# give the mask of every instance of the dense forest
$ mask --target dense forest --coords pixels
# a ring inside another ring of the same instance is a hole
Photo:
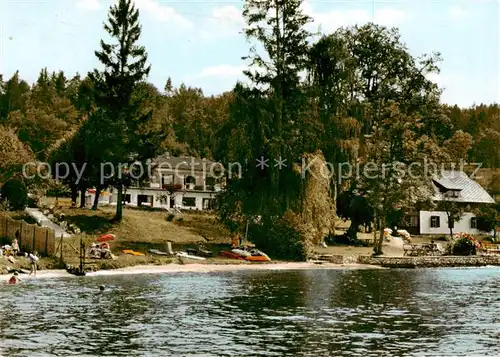
[[[243,12],[247,25],[245,34],[253,44],[247,57],[249,84],[236,83],[233,90],[216,96],[205,96],[202,89],[183,85],[176,86],[166,77],[164,88],[157,88],[147,81],[149,70],[145,48],[135,44],[140,36],[139,14],[130,1],[120,0],[110,11],[105,29],[115,41],[111,44],[105,42],[95,54],[106,69],[70,78],[60,69],[41,69],[36,83],[26,83],[19,71],[9,78],[0,77],[0,181],[21,180],[30,191],[47,190],[55,185],[51,180],[25,179],[21,169],[23,164],[30,161],[88,164],[84,177],[76,183],[74,175],[69,175],[64,182],[75,197],[77,190],[115,186],[121,191],[130,181],[130,176],[117,174],[102,183],[98,163],[104,161],[116,163],[142,161],[166,151],[174,155],[186,154],[214,159],[225,164],[236,162],[244,163],[244,176],[228,180],[227,189],[220,199],[219,212],[222,220],[236,231],[246,222],[252,222],[250,234],[263,239],[284,240],[280,245],[284,255],[308,254],[306,241],[317,241],[328,232],[330,223],[316,218],[323,210],[334,212],[337,198],[344,192],[353,192],[374,208],[373,217],[382,228],[390,211],[400,209],[425,197],[425,189],[410,180],[398,180],[390,169],[386,180],[355,179],[339,184],[338,171],[324,184],[311,176],[301,177],[300,167],[304,161],[313,159],[334,164],[346,162],[409,163],[426,159],[438,162],[478,162],[489,168],[498,168],[500,164],[500,106],[496,104],[480,104],[466,109],[440,103],[441,89],[429,79],[429,74],[439,72],[440,54],[411,55],[397,30],[371,24],[340,29],[313,42],[306,25],[312,20],[301,12],[299,0],[290,0],[286,2],[246,0]],[[257,168],[254,161],[261,157],[270,158],[269,166]],[[274,158],[287,163],[287,170],[273,165]],[[305,232],[315,232],[308,239]],[[125,37],[116,36],[126,30]]]

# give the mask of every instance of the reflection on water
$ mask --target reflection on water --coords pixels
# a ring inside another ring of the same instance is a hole
[[[184,273],[53,279],[28,280],[17,286],[0,285],[0,356],[117,356],[337,356],[500,356],[500,270],[496,268],[477,269],[374,270],[258,271],[202,274]],[[97,287],[104,283],[108,289],[100,294]]]

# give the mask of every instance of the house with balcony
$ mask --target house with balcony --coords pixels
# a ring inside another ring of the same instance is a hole
[[[493,233],[484,231],[480,220],[473,212],[482,206],[495,204],[495,200],[491,196],[482,186],[462,171],[446,170],[439,175],[434,177],[432,181],[434,192],[432,199],[435,203],[442,203],[441,206],[446,206],[446,204],[460,205],[464,213],[458,222],[449,221],[447,212],[438,210],[423,210],[410,214],[406,214],[403,218],[402,227],[412,234],[429,235],[446,235],[450,234],[450,227],[454,233],[463,232],[472,234],[487,233]]]
[[[206,210],[210,210],[214,208],[216,196],[223,188],[223,169],[221,164],[208,160],[185,156],[181,157],[172,157],[167,153],[152,160],[147,180],[127,188],[124,193],[124,205],[139,207],[144,206],[167,209]],[[116,204],[117,199],[116,194],[111,188],[110,194],[99,199],[100,204]],[[88,203],[92,204],[95,198],[95,190],[89,190],[88,194],[89,198]]]

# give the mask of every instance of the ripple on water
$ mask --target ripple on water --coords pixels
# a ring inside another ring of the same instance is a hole
[[[120,276],[104,275],[75,279],[29,280],[18,286],[0,285],[0,355],[17,356],[106,356],[275,356],[434,356],[499,355],[500,321],[498,314],[500,307],[500,270],[496,268],[481,269],[363,270],[247,272],[125,275]],[[104,293],[99,293],[97,287],[102,284],[108,287]]]

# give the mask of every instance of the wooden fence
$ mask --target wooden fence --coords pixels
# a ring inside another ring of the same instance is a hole
[[[12,240],[17,238],[21,252],[28,252],[35,251],[43,255],[54,255],[56,242],[55,232],[53,229],[32,224],[29,224],[23,221],[14,220],[7,216],[0,213],[0,237],[6,237]],[[18,236],[16,238],[16,232],[18,232]]]

